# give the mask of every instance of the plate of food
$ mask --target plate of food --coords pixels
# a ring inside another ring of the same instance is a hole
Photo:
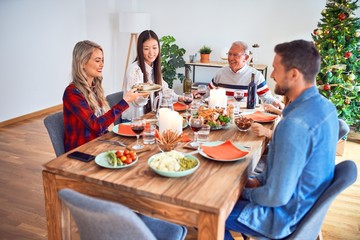
[[[213,130],[218,130],[227,128],[230,124],[230,118],[227,114],[224,109],[220,108],[209,108],[204,106],[200,106],[198,110],[198,115],[203,117],[204,119],[204,123],[210,125],[212,131]]]
[[[137,163],[138,159],[138,157],[135,151],[125,150],[124,151],[118,150],[111,150],[101,153],[95,157],[95,163],[100,166],[106,168],[117,169],[124,168],[132,166]]]
[[[128,123],[123,123],[115,125],[112,130],[115,134],[117,134],[121,136],[132,137],[136,137],[136,134],[132,131],[131,127],[131,123],[130,122]]]
[[[245,159],[249,152],[249,148],[248,148],[244,146],[239,143],[234,143],[228,140],[229,141],[220,141],[206,142],[202,144],[200,150],[199,149],[199,154],[208,159],[217,161],[230,162]]]
[[[272,122],[278,117],[278,115],[269,113],[268,112],[260,111],[257,111],[253,112],[244,112],[239,115],[245,116],[248,118],[250,118],[255,122],[263,123]]]
[[[136,88],[137,92],[153,92],[160,91],[162,88],[162,86],[158,84],[142,83],[138,83],[132,86],[132,89]]]
[[[159,153],[154,155],[148,159],[148,164],[151,169],[156,173],[162,176],[167,177],[183,177],[189,175],[193,173],[198,169],[200,165],[200,161],[194,156],[190,155],[186,155],[178,151],[172,150],[173,151]]]

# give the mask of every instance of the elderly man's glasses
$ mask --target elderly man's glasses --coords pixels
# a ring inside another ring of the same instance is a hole
[[[232,53],[228,52],[227,54],[229,58],[230,57],[232,56],[236,58],[240,58],[242,56],[247,54],[243,53]]]

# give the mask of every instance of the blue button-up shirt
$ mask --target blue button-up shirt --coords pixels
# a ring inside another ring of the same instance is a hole
[[[288,236],[295,230],[298,223],[314,204],[321,194],[330,184],[334,173],[336,149],[338,134],[338,121],[336,107],[320,94],[315,86],[305,91],[287,107],[283,111],[283,117],[275,129],[269,148],[266,171],[258,178],[263,185],[261,187],[244,189],[243,198],[250,201],[239,215],[238,220],[252,229],[270,238],[282,238]]]

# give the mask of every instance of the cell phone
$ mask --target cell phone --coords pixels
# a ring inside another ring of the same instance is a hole
[[[96,158],[94,157],[96,156],[92,155],[78,151],[77,151],[70,153],[66,156],[70,158],[79,160],[84,162],[88,162]]]

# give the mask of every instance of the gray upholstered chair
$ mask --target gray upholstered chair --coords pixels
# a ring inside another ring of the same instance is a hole
[[[120,101],[123,97],[123,91],[119,91],[121,92],[117,92],[112,94],[107,95],[106,98],[110,106],[111,107],[112,107]],[[122,118],[121,117],[117,119],[114,123],[116,125],[122,122]]]
[[[131,240],[135,239],[162,240],[184,240],[188,230],[182,226],[157,219],[152,218],[137,214],[128,208],[120,204],[88,196],[69,189],[63,189],[59,191],[59,197],[69,209],[77,225],[81,239],[92,240],[96,240],[100,239],[107,240]]]
[[[349,160],[345,160],[345,161],[338,163],[335,168],[334,178],[331,184],[322,194],[310,210],[299,223],[296,230],[289,236],[284,239],[288,240],[292,240],[317,239],[318,236],[321,235],[321,227],[324,219],[329,208],[331,204],[338,195],[344,190],[355,182],[357,178],[357,167],[354,161]],[[266,240],[267,238],[252,237],[249,239]]]
[[[346,122],[342,119],[339,118],[338,120],[339,122],[339,133],[338,140],[339,140],[346,136],[350,131],[350,129]]]
[[[44,120],[45,125],[51,140],[56,156],[59,156],[65,153],[64,144],[64,128],[63,111],[48,115]]]

